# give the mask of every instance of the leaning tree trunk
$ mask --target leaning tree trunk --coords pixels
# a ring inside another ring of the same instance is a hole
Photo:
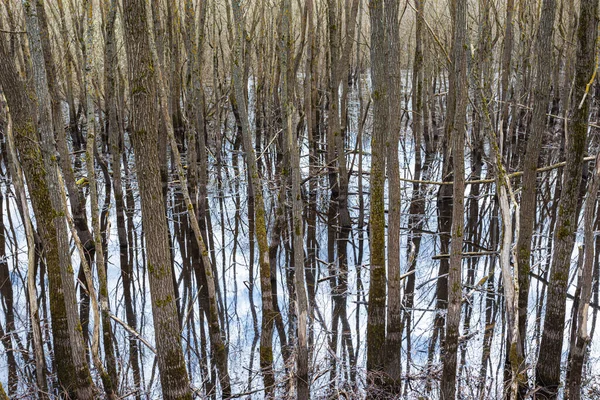
[[[513,221],[514,223],[514,231],[518,236],[519,228],[519,217],[513,218],[511,207],[511,202],[516,208],[516,202],[509,178],[506,172],[502,159],[498,138],[493,128],[488,107],[488,101],[482,88],[479,103],[483,112],[485,128],[490,134],[490,146],[492,150],[492,156],[495,160],[493,170],[496,176],[496,194],[502,221],[502,228],[499,260],[503,285],[506,315],[507,343],[507,363],[504,370],[511,373],[505,383],[505,396],[511,400],[516,400],[519,394],[519,389],[526,380],[522,376],[523,351],[519,338],[518,312],[519,294],[518,282],[519,278],[519,265],[511,266],[511,254],[513,238]],[[515,271],[514,275],[511,268]]]
[[[85,357],[85,348],[76,306],[74,283],[68,241],[67,227],[63,216],[58,179],[58,172],[50,97],[36,7],[26,7],[26,22],[31,54],[33,82],[37,99],[37,121],[41,140],[38,140],[32,123],[29,127],[29,135],[25,140],[35,140],[39,147],[27,144],[31,151],[39,152],[37,156],[43,160],[43,171],[34,171],[45,181],[41,190],[41,202],[38,207],[42,224],[46,226],[45,243],[48,259],[52,251],[56,251],[54,261],[47,260],[51,289],[51,309],[55,346],[64,348],[63,356],[71,358],[70,362],[66,360],[59,360],[59,380],[68,384],[64,389],[80,398],[92,398],[94,389],[89,369]],[[60,363],[71,364],[69,368],[61,370]],[[30,175],[27,180],[31,186],[30,179],[37,179]],[[27,107],[26,100],[22,106]],[[56,354],[57,361],[61,355]],[[26,92],[20,95],[32,94]],[[60,120],[53,123],[60,124]],[[59,319],[54,319],[55,314]],[[30,122],[34,120],[32,115]]]
[[[86,203],[82,187],[77,186],[68,146],[65,129],[61,126],[55,126],[55,132],[58,152],[60,156],[59,163],[69,197],[70,207],[78,234],[86,250],[84,260],[81,262],[77,279],[83,282],[80,288],[80,302],[79,306],[81,323],[85,342],[89,343],[89,321],[90,301],[87,284],[83,268],[83,262],[92,263],[95,252],[93,238],[88,226],[86,211]],[[42,30],[42,43],[46,64],[49,87],[53,103],[53,114],[62,117],[56,65],[52,56],[50,37],[44,33],[44,25],[48,23],[43,7],[38,2],[39,19]],[[78,153],[81,149],[81,141],[74,139],[80,137],[75,101],[73,97],[72,60],[71,53],[67,51],[64,63],[67,96],[67,101],[69,108],[69,128],[73,141],[73,150]],[[70,39],[66,24],[63,0],[56,0],[60,16],[61,28],[61,34],[64,48],[68,49]],[[75,157],[75,169],[80,169],[79,155]]]
[[[271,281],[271,271],[266,224],[266,214],[262,186],[257,165],[256,156],[251,137],[245,91],[245,81],[241,63],[242,62],[243,28],[244,21],[241,10],[240,0],[232,0],[232,5],[235,21],[235,47],[233,63],[233,78],[234,90],[242,127],[242,141],[248,169],[249,186],[252,186],[255,197],[255,219],[256,227],[255,232],[259,250],[259,258],[262,304],[262,313],[260,347],[260,364],[262,371],[265,389],[265,395],[269,398],[273,396],[275,383],[273,371],[273,351],[272,347],[273,331],[273,325],[278,313],[274,310],[273,303]]]
[[[173,154],[173,162],[181,183],[181,189],[189,216],[190,223],[205,267],[205,280],[207,287],[209,306],[208,312],[210,337],[214,361],[219,372],[221,385],[224,397],[230,397],[230,383],[227,363],[228,361],[227,348],[223,342],[223,333],[219,321],[216,286],[217,280],[213,273],[212,264],[208,255],[207,249],[193,205],[189,192],[183,165],[175,137],[172,118],[169,112],[163,69],[158,56],[153,32],[148,25],[150,50],[153,64],[156,70],[156,81],[158,88],[159,104],[162,118],[164,119],[169,143]],[[152,20],[152,9],[146,4],[147,21]]]

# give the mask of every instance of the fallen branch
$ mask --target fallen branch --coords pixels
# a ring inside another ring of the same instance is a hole
[[[500,254],[496,251],[481,251],[479,252],[463,252],[462,255],[464,257],[478,257],[482,256],[495,255]],[[433,261],[434,260],[445,259],[450,257],[450,254],[439,254],[437,255],[432,256]]]
[[[122,327],[148,347],[149,350],[155,354],[156,354],[156,349],[147,341],[136,331],[131,327],[123,321],[114,315],[110,313],[110,318],[121,325]]]

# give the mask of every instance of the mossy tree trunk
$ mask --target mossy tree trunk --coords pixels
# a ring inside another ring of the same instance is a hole
[[[536,371],[536,383],[541,395],[551,399],[557,398],[561,382],[561,361],[563,345],[563,335],[565,323],[566,301],[571,261],[577,225],[578,204],[583,167],[583,159],[586,150],[587,140],[589,104],[591,84],[595,77],[595,57],[596,51],[598,0],[583,0],[580,2],[579,21],[576,37],[577,45],[575,76],[571,102],[573,109],[573,115],[567,126],[566,161],[563,177],[557,224],[554,234],[554,251],[551,264],[545,318]]]
[[[273,350],[272,346],[273,336],[273,325],[278,313],[274,310],[271,282],[271,270],[267,232],[266,212],[261,179],[259,173],[250,129],[246,99],[245,86],[247,82],[242,68],[243,54],[242,48],[244,40],[244,20],[241,10],[240,0],[232,0],[233,15],[235,20],[235,38],[234,53],[232,61],[233,65],[233,81],[235,98],[240,118],[242,134],[242,142],[248,170],[249,185],[252,189],[254,196],[254,205],[255,233],[259,251],[259,261],[262,305],[260,351],[260,364],[262,371],[265,389],[265,395],[268,399],[274,395]]]
[[[34,228],[30,217],[22,171],[15,147],[12,131],[12,122],[10,114],[8,114],[6,134],[7,154],[9,158],[6,163],[9,169],[12,178],[16,196],[19,206],[19,211],[22,217],[25,227],[25,231],[27,243],[28,264],[27,281],[27,291],[31,324],[31,333],[34,351],[36,382],[40,391],[39,398],[43,400],[47,399],[47,386],[46,361],[44,351],[40,320],[38,299],[35,279],[36,271],[35,265],[36,261],[36,248],[34,236]],[[9,394],[11,381],[9,375]]]
[[[34,129],[33,117],[24,119],[31,122],[28,128],[28,140],[35,139],[39,146],[28,144],[29,149],[23,152],[36,152],[43,162],[43,171],[35,171],[39,176],[33,179],[45,179],[45,188],[40,188],[43,204],[37,210],[45,215],[39,219],[44,220],[46,215],[46,237],[44,243],[46,248],[55,249],[56,263],[47,261],[48,265],[49,279],[51,283],[51,314],[53,306],[59,320],[55,321],[53,316],[53,328],[67,336],[54,336],[55,345],[69,347],[63,355],[71,358],[71,368],[62,371],[62,381],[70,384],[65,388],[68,393],[72,393],[81,399],[93,398],[94,387],[85,357],[85,349],[79,317],[77,313],[74,282],[68,242],[68,233],[59,188],[57,155],[53,124],[60,124],[62,121],[52,121],[51,101],[43,52],[37,6],[25,1],[25,18],[30,48],[32,66],[31,70],[35,95],[37,99],[37,129],[39,133],[39,141]],[[24,95],[33,94],[23,87]]]
[[[528,304],[530,281],[529,275],[531,263],[532,236],[536,213],[537,177],[536,170],[546,128],[546,114],[550,98],[550,81],[553,62],[552,51],[552,39],[553,35],[556,4],[556,0],[544,0],[541,13],[535,48],[535,67],[536,73],[532,103],[533,107],[532,118],[528,127],[529,132],[525,154],[519,217],[520,221],[520,229],[518,233],[517,250],[517,260],[519,267],[519,314],[518,318],[520,337],[520,345],[525,355],[525,341],[527,332]],[[526,382],[522,382],[519,392],[522,398],[526,391]],[[508,357],[505,363],[510,364]]]
[[[451,146],[454,173],[452,223],[448,280],[448,309],[447,313],[445,342],[443,346],[443,367],[441,381],[441,398],[446,399],[455,399],[456,387],[456,376],[457,356],[462,299],[462,255],[464,224],[464,202],[465,180],[464,153],[465,142],[466,112],[468,97],[467,67],[466,63],[467,31],[467,0],[462,0],[454,0],[452,64],[448,90],[455,95],[455,102],[454,119],[446,119],[446,132],[452,139]]]
[[[128,73],[130,84],[131,118],[130,125],[130,133],[136,161],[142,212],[142,223],[145,235],[147,254],[147,267],[151,294],[157,356],[163,395],[165,399],[191,399],[191,394],[180,337],[180,329],[171,269],[171,258],[169,246],[169,235],[162,188],[158,142],[158,127],[156,102],[157,94],[155,78],[156,67],[151,53],[145,0],[126,0],[123,5],[124,32],[125,46],[128,58]]]
[[[118,61],[115,25],[117,10],[117,0],[111,0],[108,6],[107,21],[105,33],[105,91],[108,119],[108,137],[113,175],[112,183],[114,192],[117,230],[117,237],[119,248],[119,263],[123,288],[123,297],[127,324],[136,331],[137,320],[132,293],[133,261],[128,258],[129,246],[125,218],[125,207],[121,174],[121,156],[123,149],[123,141],[120,124],[123,123],[118,118],[117,79]],[[134,388],[141,389],[141,374],[139,360],[139,350],[138,341],[133,334],[129,334],[128,342],[129,348],[129,364],[132,370]],[[135,399],[140,400],[140,394]]]
[[[369,4],[371,27],[371,64],[373,111],[373,130],[371,142],[370,220],[370,272],[367,329],[367,374],[368,384],[372,385],[373,397],[382,386],[384,382],[383,378],[385,361],[386,297],[385,228],[385,214],[384,191],[386,168],[386,143],[388,136],[389,114],[389,98],[386,68],[386,55],[388,43],[386,39],[384,4],[383,0],[370,0]]]
[[[386,67],[388,74],[389,99],[388,103],[389,111],[389,129],[386,144],[389,204],[388,209],[388,246],[387,250],[388,272],[388,295],[385,372],[387,380],[387,391],[392,395],[398,395],[401,391],[401,380],[402,364],[401,359],[402,337],[402,325],[400,275],[401,184],[400,185],[399,146],[402,112],[400,48],[399,21],[399,0],[385,0],[385,9],[386,36],[388,37],[388,44]]]

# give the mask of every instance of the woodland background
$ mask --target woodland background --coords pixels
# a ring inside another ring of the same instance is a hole
[[[0,398],[136,398],[312,398],[571,399],[600,397],[599,348],[594,336],[598,321],[600,264],[599,161],[598,0],[22,0],[0,1]]]

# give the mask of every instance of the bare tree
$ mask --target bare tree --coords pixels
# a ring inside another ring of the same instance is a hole
[[[480,1],[317,0],[276,2],[183,0],[37,1],[0,1],[0,82],[0,143],[0,346],[6,367],[0,381],[10,398],[98,397],[233,398],[249,397],[454,398],[594,397],[599,289],[597,219],[597,120],[600,114],[595,54],[596,0]],[[576,236],[584,240],[577,260],[571,259]],[[569,327],[568,357],[563,357],[563,328]]]

